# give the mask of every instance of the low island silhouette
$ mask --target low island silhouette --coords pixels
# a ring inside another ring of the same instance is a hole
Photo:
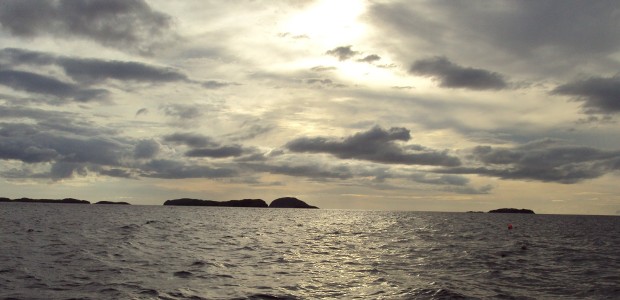
[[[530,214],[535,214],[533,210],[527,209],[506,208],[499,208],[501,209],[490,210],[489,213],[511,213]]]
[[[499,208],[501,209],[497,209],[488,211],[488,213],[510,213],[529,214],[534,214],[536,213],[532,210],[528,209],[505,208]],[[467,213],[486,213],[483,211],[467,211]]]
[[[90,202],[86,200],[81,200],[72,198],[56,199],[41,199],[21,198],[13,199],[2,197],[0,197],[0,202],[4,202],[27,203],[49,203],[72,204],[90,204]]]
[[[318,207],[310,205],[299,199],[292,197],[283,197],[274,200],[268,205],[263,199],[249,199],[235,200],[221,201],[207,200],[188,198],[175,199],[171,200],[166,200],[163,205],[178,206],[206,206],[229,207],[241,207],[286,208],[304,208],[317,209]]]
[[[251,207],[274,208],[304,208],[317,209],[318,207],[310,205],[305,202],[294,197],[283,197],[274,200],[268,205],[263,199],[248,199],[236,200],[220,201],[186,198],[167,200],[162,205],[171,206],[206,206],[229,207]],[[17,203],[47,203],[70,204],[91,204],[90,201],[71,198],[57,199],[42,199],[22,198],[12,199],[4,197],[0,197],[0,202]],[[113,201],[99,201],[93,204],[114,205],[131,205],[127,202]]]

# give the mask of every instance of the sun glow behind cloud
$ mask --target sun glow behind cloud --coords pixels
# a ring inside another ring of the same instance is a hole
[[[364,36],[366,29],[364,25],[358,21],[358,17],[365,11],[365,2],[356,0],[346,0],[338,1],[324,0],[293,16],[288,20],[283,23],[283,30],[294,35],[303,35],[307,36],[314,41],[318,42],[327,47],[344,43],[354,43]]]

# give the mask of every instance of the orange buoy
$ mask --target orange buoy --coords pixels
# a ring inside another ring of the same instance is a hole
[[[508,224],[508,230],[511,230],[513,228],[512,224]]]

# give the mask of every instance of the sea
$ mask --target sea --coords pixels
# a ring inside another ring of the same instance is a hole
[[[0,299],[620,299],[620,217],[609,216],[419,212],[250,208],[20,203],[0,203]]]

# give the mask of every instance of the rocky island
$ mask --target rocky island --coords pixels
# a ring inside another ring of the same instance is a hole
[[[269,206],[263,199],[248,199],[236,200],[220,201],[185,198],[170,200],[166,200],[163,205],[182,206],[205,206],[228,207],[241,207],[284,208],[319,208],[314,206],[309,205],[303,201],[293,197],[284,197],[273,200]]]
[[[534,211],[533,211],[529,209],[525,209],[507,208],[499,208],[501,209],[490,210],[489,213],[511,213],[530,214],[535,214]]]
[[[121,205],[129,205],[131,204],[127,202],[113,201],[99,201],[94,204],[104,204]]]
[[[303,208],[318,209],[318,207],[309,205],[303,201],[293,197],[282,197],[284,198],[279,198],[272,201],[269,206],[271,208]]]
[[[182,198],[180,199],[166,200],[163,205],[189,206],[207,206],[230,207],[268,207],[265,201],[261,199],[249,199],[235,200],[221,201],[207,200],[187,198]]]

